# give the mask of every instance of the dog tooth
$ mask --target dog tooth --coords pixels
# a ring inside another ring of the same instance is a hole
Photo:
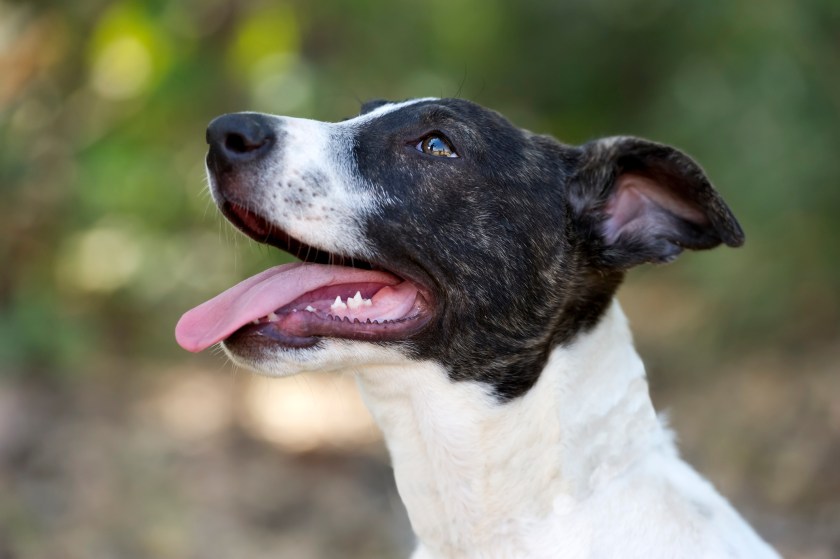
[[[267,315],[267,317],[268,321],[273,322],[274,322],[280,319],[279,318],[277,314],[273,312],[272,312]]]
[[[315,312],[316,309],[314,308],[310,305],[309,304],[306,308],[305,306],[305,310],[309,312]]]
[[[256,325],[260,323],[260,321],[259,319],[255,319],[250,322],[255,325]]]
[[[347,304],[350,309],[357,309],[363,305],[363,299],[359,291],[358,290],[354,297],[348,297]]]
[[[370,299],[364,299],[362,302],[364,306],[372,306],[372,300]]]
[[[347,309],[347,305],[343,302],[340,296],[337,296],[334,302],[331,306],[331,309],[336,310],[336,309],[340,309],[344,310]]]

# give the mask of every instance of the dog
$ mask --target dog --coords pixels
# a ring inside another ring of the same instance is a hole
[[[696,161],[674,148],[634,137],[607,137],[575,147],[516,127],[499,114],[465,100],[427,98],[398,102],[365,102],[358,117],[335,123],[251,113],[227,114],[209,124],[207,167],[212,195],[225,217],[249,237],[295,255],[302,261],[266,270],[186,313],[175,328],[178,343],[194,353],[219,343],[234,362],[267,375],[284,376],[310,371],[352,371],[366,404],[384,434],[398,489],[419,542],[412,558],[769,558],[778,556],[713,488],[678,456],[671,434],[654,412],[643,367],[615,294],[627,270],[639,264],[672,262],[683,250],[742,245],[745,234]]]

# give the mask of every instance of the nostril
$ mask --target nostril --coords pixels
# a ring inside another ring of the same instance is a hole
[[[273,120],[269,116],[256,113],[235,113],[218,117],[209,124],[206,136],[210,149],[209,155],[217,162],[235,163],[239,164],[254,161],[265,156],[270,153],[277,138]]]
[[[256,141],[247,138],[243,135],[238,133],[229,133],[225,136],[224,143],[224,147],[229,151],[242,154],[250,152],[258,149],[267,143],[268,138],[264,137]]]

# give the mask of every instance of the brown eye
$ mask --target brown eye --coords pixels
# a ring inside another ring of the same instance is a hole
[[[442,136],[436,135],[430,135],[423,139],[416,147],[420,151],[427,154],[440,157],[454,158],[458,156],[454,149]]]

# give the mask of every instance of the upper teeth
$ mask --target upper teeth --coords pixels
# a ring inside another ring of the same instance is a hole
[[[352,309],[356,309],[362,306],[368,306],[372,305],[372,301],[369,299],[364,299],[361,295],[358,290],[353,298],[348,298],[347,305]]]
[[[305,306],[305,310],[309,312],[315,312],[315,310],[317,310],[310,305],[306,307]]]
[[[363,298],[359,290],[352,298],[348,296],[346,303],[342,301],[341,297],[337,296],[331,307],[332,311],[341,310],[345,310],[349,307],[352,311],[363,306],[372,306],[372,300],[370,299]]]

